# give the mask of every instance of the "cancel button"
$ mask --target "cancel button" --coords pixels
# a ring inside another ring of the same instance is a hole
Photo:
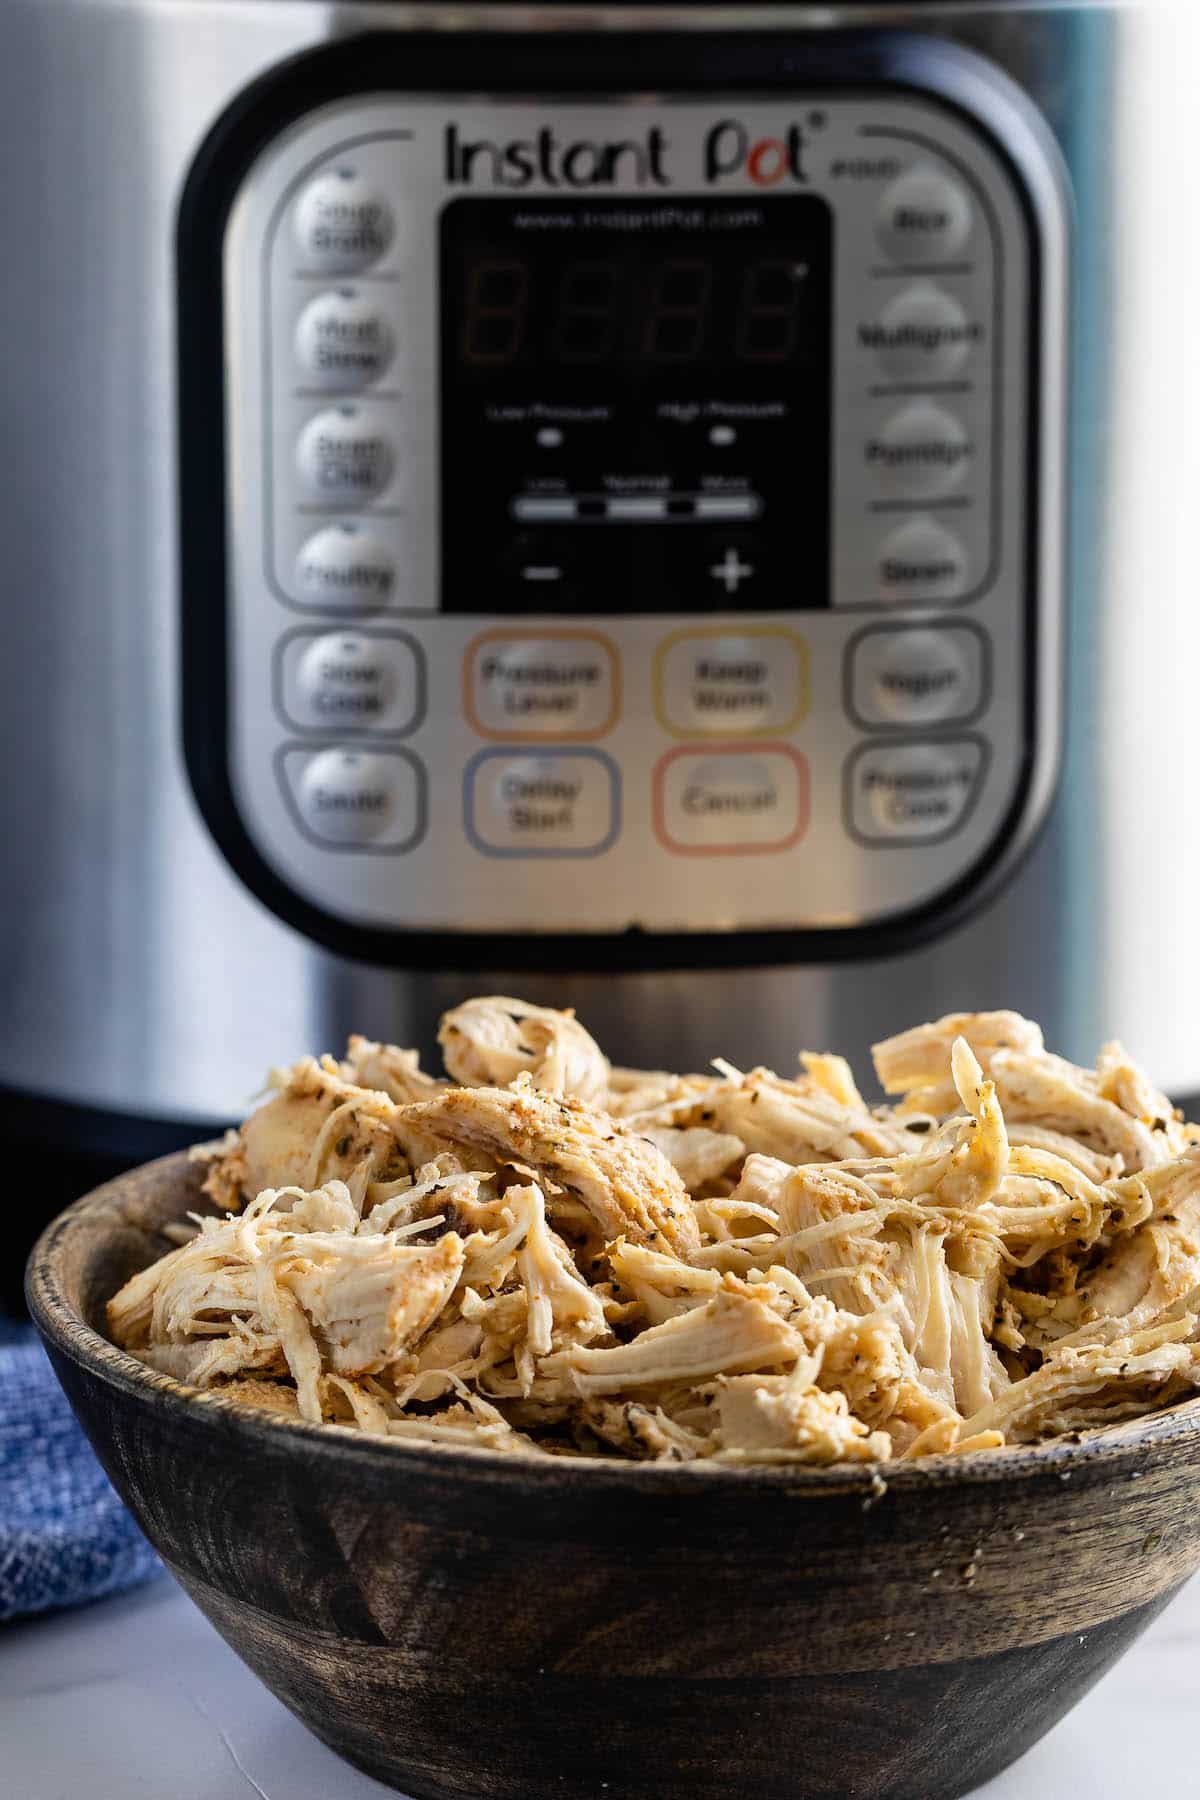
[[[662,758],[654,775],[655,825],[660,840],[670,851],[686,854],[756,853],[782,850],[797,842],[806,827],[808,814],[808,772],[806,760],[787,745],[734,746],[715,754],[680,749]]]

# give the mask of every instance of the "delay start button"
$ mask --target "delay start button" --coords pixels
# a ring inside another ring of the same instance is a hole
[[[670,752],[659,761],[653,776],[655,832],[665,848],[677,854],[747,854],[783,851],[798,842],[807,827],[809,810],[809,773],[806,759],[787,744],[755,745],[729,747],[715,754],[683,748]]]
[[[426,817],[425,776],[423,765],[408,751],[335,746],[314,753],[304,746],[287,746],[279,753],[278,770],[285,797],[304,835],[326,847],[343,850],[369,850],[397,854],[411,849],[424,834]]]
[[[487,750],[478,753],[466,767],[463,816],[466,833],[475,848],[490,856],[520,858],[558,858],[598,856],[612,845],[619,832],[620,786],[616,764],[602,752],[578,749],[548,750],[532,748],[523,751]]]
[[[466,652],[464,699],[468,719],[480,736],[515,739],[538,737],[569,741],[603,736],[614,726],[619,708],[617,649],[599,633],[581,631],[486,633],[475,639]]]
[[[852,836],[867,845],[933,844],[951,835],[965,823],[981,787],[986,765],[986,752],[982,739],[967,738],[951,741],[861,746],[848,761],[845,774],[847,824]]]

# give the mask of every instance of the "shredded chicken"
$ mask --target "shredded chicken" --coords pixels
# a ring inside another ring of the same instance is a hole
[[[792,1076],[716,1063],[712,1073],[684,1075],[613,1067],[573,1014],[492,996],[453,1009],[440,1025],[447,1077],[426,1073],[414,1051],[353,1036],[342,1059],[308,1057],[270,1076],[270,1094],[237,1132],[194,1150],[214,1212],[171,1223],[169,1253],[131,1277],[107,1305],[112,1339],[166,1376],[281,1415],[410,1442],[515,1454],[825,1464],[960,1454],[1116,1425],[1200,1390],[1200,1138],[1116,1042],[1087,1070],[1046,1051],[1039,1027],[1011,1012],[949,1015],[878,1045],[875,1070],[889,1101],[872,1106],[840,1056],[804,1051]]]

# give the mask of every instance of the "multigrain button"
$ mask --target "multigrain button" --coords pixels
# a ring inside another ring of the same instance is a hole
[[[351,166],[342,166],[317,176],[303,192],[297,204],[294,219],[297,246],[306,267],[332,272],[350,272],[364,269],[379,259],[389,246],[393,232],[393,218],[387,202],[369,178]]]
[[[849,680],[850,710],[858,723],[867,727],[910,726],[963,722],[980,710],[984,695],[985,638],[974,626],[954,625],[938,628],[871,628],[851,645]]]
[[[390,320],[376,300],[353,289],[342,289],[318,295],[307,304],[298,320],[295,333],[295,356],[303,376],[317,386],[343,390],[359,389],[377,380],[387,368],[393,354],[394,340]]]
[[[600,854],[614,842],[619,829],[619,779],[616,766],[606,755],[598,751],[533,749],[521,752],[494,750],[480,752],[468,766],[465,779],[464,820],[468,838],[485,854],[516,858],[579,857]]]
[[[297,444],[296,459],[298,472],[311,498],[339,505],[349,500],[364,502],[375,498],[389,485],[395,461],[392,443],[375,419],[354,406],[337,407],[316,415],[302,430]]]
[[[386,632],[334,632],[298,632],[283,641],[278,650],[279,687],[283,712],[291,724],[301,730],[339,731],[348,729],[392,733],[409,732],[417,722],[423,703],[423,677],[419,647],[405,634]]]
[[[900,603],[958,598],[967,589],[969,572],[967,552],[962,542],[952,531],[928,515],[920,515],[904,521],[887,534],[880,547],[877,566],[880,598]]]
[[[717,753],[688,750],[671,751],[661,759],[653,774],[655,831],[665,848],[680,854],[764,853],[784,850],[797,842],[807,828],[809,805],[809,778],[806,760],[787,745],[730,748]]]
[[[944,408],[926,400],[914,400],[895,413],[877,436],[867,438],[864,452],[866,464],[884,495],[907,498],[935,498],[951,491],[961,484],[974,448],[962,422]]]
[[[879,240],[888,257],[900,263],[927,264],[951,259],[965,247],[971,230],[972,210],[968,196],[959,184],[931,164],[921,163],[902,174],[887,187],[880,201],[877,223]]]
[[[804,639],[785,629],[764,628],[743,633],[683,632],[668,638],[656,652],[654,674],[656,712],[664,728],[679,735],[742,736],[791,730],[802,718],[807,708],[807,654]]]
[[[297,597],[324,607],[384,605],[392,597],[396,574],[395,556],[386,540],[371,527],[348,521],[323,528],[305,542],[296,560],[295,578]]]
[[[473,642],[467,653],[466,702],[470,722],[481,735],[503,737],[550,737],[564,739],[602,736],[613,727],[617,711],[617,655],[612,645],[598,633],[566,632],[560,634],[488,633]]]
[[[309,835],[330,847],[400,852],[411,848],[422,834],[424,821],[424,769],[408,751],[365,750],[339,745],[314,753],[294,748],[283,751],[281,771],[285,789]]]
[[[964,739],[952,742],[870,745],[859,749],[849,760],[846,773],[848,818],[852,832],[861,841],[871,844],[910,844],[934,842],[952,834],[965,821],[976,796],[984,768],[984,749],[980,740]]]
[[[861,345],[875,352],[882,368],[897,379],[942,380],[955,374],[963,365],[971,349],[981,341],[982,329],[977,321],[970,320],[957,298],[926,281],[902,290],[891,299],[874,325],[858,327]]]

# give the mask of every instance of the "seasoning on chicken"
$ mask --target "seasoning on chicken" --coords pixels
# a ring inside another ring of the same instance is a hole
[[[570,1095],[592,1105],[600,1103],[606,1093],[609,1073],[607,1059],[571,1011],[556,1011],[506,997],[475,998],[445,1014],[437,1033],[448,1071],[455,1081],[472,1086],[505,1086],[525,1072],[535,1087],[554,1095]]]

